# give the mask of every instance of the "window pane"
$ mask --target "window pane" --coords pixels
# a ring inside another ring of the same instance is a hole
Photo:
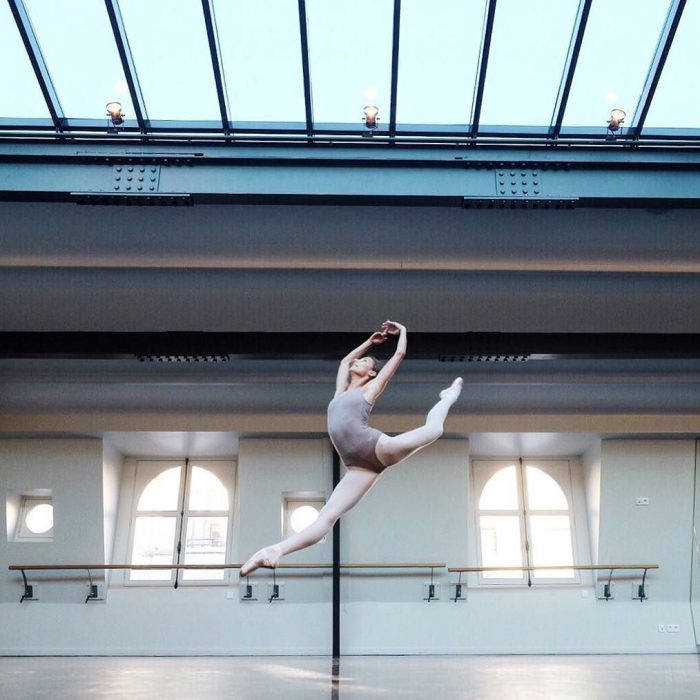
[[[187,523],[184,564],[225,564],[228,517],[189,517]],[[183,570],[183,580],[224,580],[224,569],[215,569],[213,570]]]
[[[142,493],[138,503],[137,510],[142,511],[149,511],[158,510],[173,511],[177,509],[178,503],[181,467],[177,466],[163,471],[158,476],[151,480]]]
[[[151,564],[171,564],[173,560],[176,517],[148,517],[140,516],[135,519],[135,527],[131,563],[144,565]],[[130,580],[170,580],[172,569],[151,571],[145,570],[131,570],[130,575]]]
[[[34,506],[29,509],[25,518],[25,524],[27,529],[32,533],[37,535],[46,533],[53,528],[53,505],[46,503],[41,503]]]
[[[106,123],[106,103],[111,100],[117,100],[122,103],[125,115],[133,118],[133,108],[104,3],[91,0],[24,0],[65,115],[70,118],[104,118]]]
[[[189,510],[202,511],[212,510],[219,511],[228,511],[229,507],[228,494],[220,479],[208,470],[196,466],[192,468],[189,502]]]
[[[497,567],[508,566],[522,566],[522,553],[520,527],[520,521],[518,516],[480,516],[480,523],[482,566],[486,567],[493,566]],[[483,572],[483,578],[496,578],[521,579],[523,575],[521,571],[511,571]]]
[[[0,73],[0,118],[51,118],[37,81],[11,11],[7,2],[0,2],[0,46],[2,50],[3,69]]]
[[[684,10],[649,111],[645,123],[646,127],[689,128],[700,128],[700,101],[697,94],[697,68],[700,62],[700,5],[697,1],[687,3]]]
[[[568,502],[563,490],[553,478],[542,470],[528,465],[526,469],[527,496],[529,509],[534,510],[568,510]]]
[[[298,6],[297,0],[277,0],[273,3],[258,3],[241,0],[216,0],[215,5],[217,25],[232,121],[285,121],[306,123]]]
[[[597,0],[592,5],[564,119],[564,126],[594,126],[604,128],[612,108],[622,108],[627,114],[625,123],[630,124],[667,14],[669,4],[666,0],[644,3],[644,10],[635,13],[632,23],[629,5],[615,0]]]
[[[578,6],[578,0],[499,0],[496,11],[480,123],[484,125],[550,125]]]
[[[493,476],[489,480],[483,488],[479,503],[479,510],[518,510],[518,504],[517,475],[515,466],[511,466],[500,470]]]
[[[309,44],[310,75],[313,94],[314,122],[352,123],[361,126],[364,106],[370,104],[379,107],[380,124],[389,121],[393,17],[393,0],[376,0],[366,8],[351,0],[306,0]]]
[[[290,525],[293,532],[298,533],[315,522],[319,516],[319,509],[311,505],[302,505],[295,508],[290,515]]]
[[[459,0],[403,0],[401,7],[401,15],[397,101],[397,122],[404,124],[443,124],[466,125],[469,120],[482,36],[485,2],[481,0],[466,3]]]
[[[201,2],[193,0],[120,0],[119,4],[135,63],[149,118],[159,120],[220,120],[220,115]]]
[[[529,516],[532,560],[533,566],[551,565],[557,566],[573,565],[573,557],[569,516]],[[541,570],[533,572],[533,576],[537,578],[574,578],[574,570],[568,569],[566,570]]]

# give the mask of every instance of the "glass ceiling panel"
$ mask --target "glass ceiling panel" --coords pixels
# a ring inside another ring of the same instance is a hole
[[[75,118],[107,119],[105,107],[106,103],[113,99],[121,102],[126,116],[133,119],[134,112],[105,5],[89,0],[24,0],[35,32],[65,116]]]
[[[380,124],[388,125],[390,116],[393,13],[393,0],[374,0],[370,6],[359,5],[355,0],[306,0],[314,122],[351,123],[361,126],[364,107],[369,104],[379,107]]]
[[[625,125],[631,123],[669,8],[669,0],[646,0],[642,3],[635,4],[631,15],[631,5],[617,0],[596,0],[592,5],[563,123],[564,126],[605,126],[610,117],[611,108],[622,108],[626,113]]]
[[[700,98],[698,94],[697,72],[700,65],[700,4],[697,0],[686,4],[649,111],[644,126],[662,128],[700,128]]]
[[[499,0],[497,4],[480,121],[481,125],[509,125],[550,126],[578,7],[578,0]]]
[[[0,5],[0,43],[3,67],[0,73],[0,118],[51,118],[40,89],[8,3],[3,1]]]
[[[193,0],[120,0],[119,4],[149,118],[155,120],[221,120],[201,1]]]
[[[403,0],[401,8],[401,15],[397,104],[397,124],[449,124],[466,126],[469,120],[480,50],[486,0],[480,0],[466,3],[461,0]]]
[[[257,3],[246,0],[215,0],[216,19],[232,121],[247,121],[306,122],[301,52],[298,0],[277,0],[273,3]]]

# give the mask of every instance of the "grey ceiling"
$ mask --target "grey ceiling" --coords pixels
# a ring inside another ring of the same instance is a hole
[[[485,331],[562,333],[700,333],[700,227],[696,210],[586,209],[567,211],[481,211],[441,208],[293,206],[198,206],[180,209],[76,206],[70,203],[0,203],[0,331],[307,331],[312,349],[315,335],[330,331],[369,332],[387,317],[404,322],[411,333]],[[333,381],[335,364],[319,360],[269,361],[252,360],[214,365],[154,366],[127,360],[0,360],[0,408],[6,412],[129,411],[285,412],[322,413]],[[564,360],[492,365],[408,360],[382,403],[382,409],[396,414],[424,410],[437,389],[455,373],[465,374],[467,399],[456,410],[463,413],[696,413],[700,402],[700,360]]]

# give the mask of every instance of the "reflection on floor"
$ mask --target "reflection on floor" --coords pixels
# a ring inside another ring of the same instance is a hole
[[[693,655],[623,655],[615,656],[459,656],[344,657],[337,663],[326,657],[193,657],[181,658],[107,657],[0,657],[0,697],[39,700],[46,698],[158,700],[217,700],[227,698],[259,700],[313,700],[317,699],[350,700],[381,698],[428,698],[432,700],[627,700],[690,700],[700,697],[700,657]]]

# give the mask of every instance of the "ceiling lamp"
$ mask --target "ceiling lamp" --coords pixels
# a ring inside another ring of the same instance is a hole
[[[619,130],[625,119],[626,115],[625,111],[618,108],[616,108],[611,111],[610,119],[608,122],[608,129],[612,132],[616,132]]]
[[[111,101],[106,104],[107,116],[109,116],[111,121],[114,126],[118,126],[124,123],[124,115],[122,111],[122,104],[117,101]]]
[[[367,129],[372,130],[376,129],[378,125],[378,114],[379,110],[377,106],[369,105],[364,107],[364,119],[365,125]]]

